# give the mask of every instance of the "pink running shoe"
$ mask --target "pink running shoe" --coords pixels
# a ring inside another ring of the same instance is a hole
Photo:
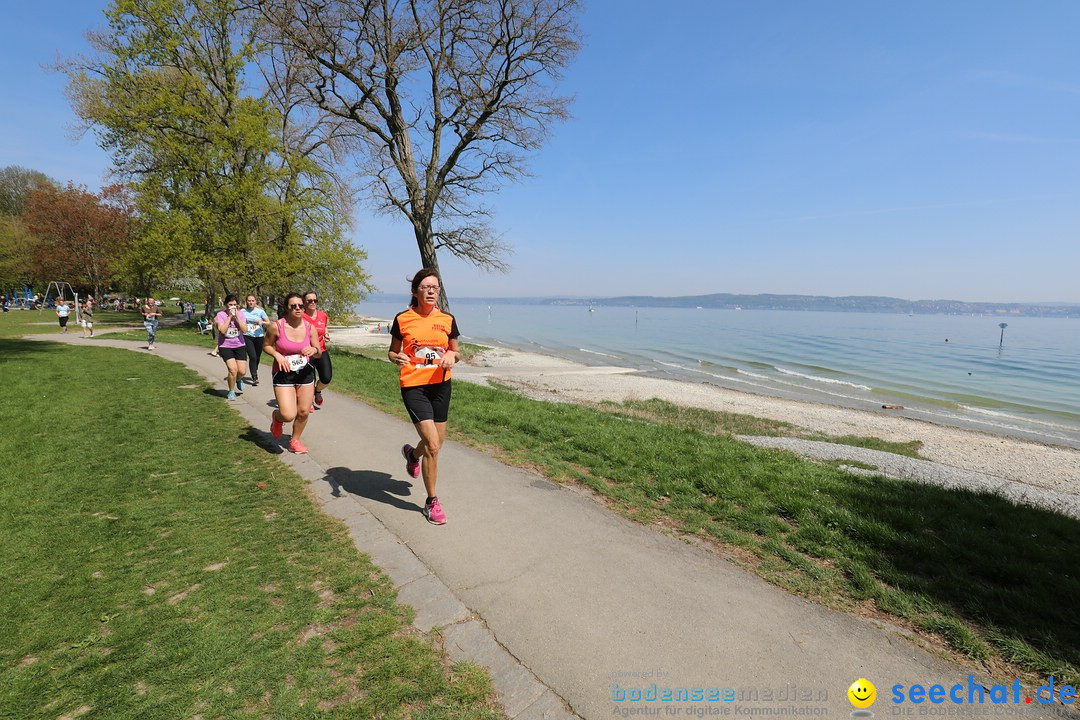
[[[419,460],[413,460],[412,458],[413,446],[406,444],[402,447],[401,452],[406,462],[406,469],[408,474],[413,478],[418,478],[420,475],[421,464]]]
[[[315,391],[314,396],[315,405],[322,407],[323,403],[323,397],[321,391]]]
[[[304,444],[299,440],[294,438],[290,440],[289,445],[290,449],[296,454],[305,454],[309,451]]]
[[[279,421],[276,410],[272,414],[271,433],[274,438],[280,438],[283,433],[283,422]]]
[[[430,523],[438,525],[446,524],[447,520],[446,516],[437,497],[433,497],[425,503],[423,514]]]

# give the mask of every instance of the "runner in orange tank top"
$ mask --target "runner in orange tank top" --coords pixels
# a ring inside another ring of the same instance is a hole
[[[439,525],[446,523],[446,515],[436,494],[439,451],[445,439],[451,395],[451,369],[461,358],[458,341],[459,333],[454,317],[440,310],[435,304],[439,296],[441,282],[436,270],[425,268],[417,273],[411,281],[412,297],[409,309],[396,316],[391,329],[392,341],[387,358],[400,367],[399,381],[403,400],[420,438],[417,447],[406,444],[402,449],[408,474],[415,479],[422,474],[427,496],[422,512],[429,522]]]

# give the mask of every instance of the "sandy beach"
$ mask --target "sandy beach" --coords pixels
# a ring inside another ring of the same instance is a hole
[[[807,430],[833,435],[873,436],[892,441],[922,440],[921,454],[940,465],[981,474],[1009,482],[1080,498],[1080,451],[976,431],[935,424],[889,414],[888,410],[873,412],[750,394],[710,385],[645,377],[628,368],[584,366],[562,359],[503,348],[493,348],[454,370],[457,379],[485,384],[491,378],[538,399],[567,402],[590,402],[656,398],[686,406],[738,413],[788,422]],[[331,329],[334,345],[350,346],[390,345],[385,323],[369,322],[356,327]]]

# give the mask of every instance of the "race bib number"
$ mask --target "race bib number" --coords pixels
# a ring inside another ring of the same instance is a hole
[[[417,347],[414,353],[414,366],[421,367],[436,365],[441,361],[444,352],[442,348],[430,347]]]
[[[290,371],[295,372],[305,367],[309,361],[309,357],[302,355],[289,355],[285,357]]]
[[[238,327],[231,324],[225,333],[225,338],[234,338],[239,336],[240,332]]]

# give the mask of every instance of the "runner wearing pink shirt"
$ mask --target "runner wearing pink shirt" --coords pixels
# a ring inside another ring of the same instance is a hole
[[[276,439],[282,436],[284,423],[293,422],[293,430],[289,445],[290,449],[297,454],[307,453],[307,449],[301,440],[311,408],[315,383],[315,371],[312,362],[320,353],[312,326],[303,320],[304,306],[301,294],[290,293],[286,296],[284,317],[267,327],[264,351],[274,359],[273,370],[273,385],[278,407],[272,414],[271,433]]]
[[[314,406],[319,406],[323,404],[322,390],[330,384],[332,376],[332,366],[330,356],[327,349],[327,343],[329,336],[327,329],[328,323],[328,315],[317,308],[318,296],[316,292],[312,290],[304,294],[304,308],[303,320],[317,331],[317,342],[320,352],[319,357],[313,361],[318,377],[318,381],[315,386],[314,399]]]

